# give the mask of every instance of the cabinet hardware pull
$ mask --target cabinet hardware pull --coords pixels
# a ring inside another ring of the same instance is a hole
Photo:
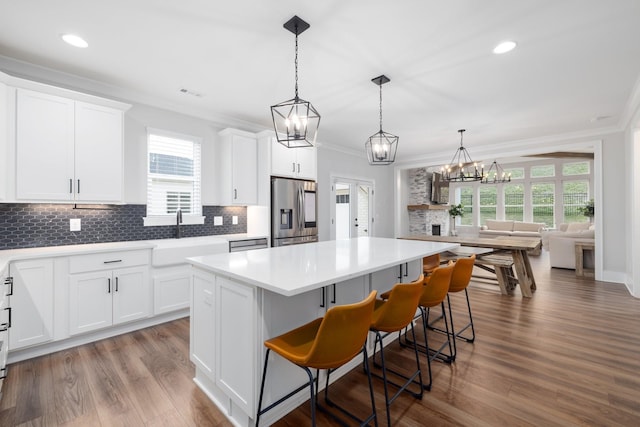
[[[112,279],[108,278],[108,293],[111,293],[111,280]]]
[[[11,286],[9,292],[5,295],[9,296],[13,295],[13,283],[14,285],[13,277],[7,277],[5,280],[5,285]]]
[[[337,303],[336,302],[336,285],[335,283],[331,286],[333,286],[333,298],[331,302],[333,304]]]
[[[237,199],[237,189],[234,189],[234,199]]]
[[[295,162],[293,162],[292,165],[292,172],[296,173],[295,172]]]
[[[402,281],[403,270],[403,266],[402,263],[399,267],[399,276],[397,277],[399,281]]]
[[[12,311],[11,307],[7,307],[3,310],[7,310],[9,312],[8,317],[8,322],[0,324],[0,332],[3,332],[8,330],[11,326],[11,315]]]
[[[404,277],[408,277],[408,263],[409,262],[405,263],[405,268]]]
[[[78,178],[77,183],[77,192],[79,195],[80,191],[80,181]]]
[[[114,260],[106,261],[102,262],[105,264],[118,263],[123,261],[120,258],[119,260]]]
[[[6,379],[7,377],[8,368],[6,365],[4,368],[0,369],[0,372],[3,372],[0,375],[0,379]]]
[[[300,173],[300,165],[298,162],[297,167],[297,172]]]
[[[8,322],[4,324],[3,325],[3,326],[7,325],[6,326],[7,329],[12,327],[12,307],[7,307],[4,309],[8,311]]]
[[[325,303],[325,294],[326,290],[325,287],[322,287],[321,292],[322,290],[322,301],[320,305],[320,307],[324,308],[326,304]]]
[[[118,292],[118,277],[116,277],[115,280],[115,292]]]
[[[69,180],[69,192],[70,194],[73,193],[73,182],[71,178]]]

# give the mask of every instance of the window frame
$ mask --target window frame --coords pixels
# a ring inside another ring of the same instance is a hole
[[[198,194],[191,193],[196,204],[194,207],[194,213],[183,213],[181,224],[185,225],[204,224],[205,218],[202,212],[202,138],[198,137],[155,128],[148,127],[147,130],[145,163],[145,176],[147,183],[146,190],[147,196],[146,200],[148,213],[150,204],[149,195],[149,187],[151,179],[150,174],[150,144],[152,135],[176,139],[190,142],[198,146],[198,158],[199,164],[194,166],[194,178],[188,180],[196,183]],[[162,215],[146,215],[143,219],[143,226],[176,225],[176,213],[169,213]]]

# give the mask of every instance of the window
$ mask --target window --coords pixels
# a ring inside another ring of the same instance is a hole
[[[459,191],[459,203],[464,206],[464,216],[459,218],[459,225],[473,225],[473,187],[466,187],[459,187],[458,191]]]
[[[532,178],[549,177],[555,177],[555,165],[538,165],[536,166],[532,166],[530,171],[530,175]]]
[[[588,222],[589,218],[583,215],[579,210],[579,208],[583,207],[589,199],[589,185],[587,180],[577,180],[573,181],[567,181],[563,182],[563,223],[576,222]]]
[[[555,183],[536,183],[531,185],[531,189],[533,214],[533,222],[543,223],[550,228],[554,225],[554,213],[555,191]]]
[[[590,173],[590,166],[589,162],[573,162],[571,163],[564,163],[562,167],[563,167],[562,172],[563,176],[580,175],[586,175]]]
[[[513,168],[505,168],[503,169],[507,176],[510,174],[512,180],[519,179],[524,179],[525,175],[524,168],[520,167],[515,167]]]
[[[183,221],[187,223],[192,221],[185,221],[184,215],[201,216],[202,212],[201,199],[201,173],[201,144],[198,138],[174,134],[164,131],[148,130],[147,205],[147,217],[173,217],[179,208],[183,214]],[[160,225],[158,224],[149,224],[145,221],[145,225]]]
[[[505,220],[523,221],[524,215],[524,184],[504,184],[504,202]]]
[[[497,205],[497,186],[491,185],[485,185],[480,187],[479,201],[480,217],[480,224],[484,226],[486,219],[496,219]]]

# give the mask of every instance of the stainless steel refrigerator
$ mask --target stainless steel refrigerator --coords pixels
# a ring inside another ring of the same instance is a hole
[[[312,181],[271,177],[271,231],[272,247],[313,242],[318,241],[317,224],[317,206],[316,183]]]

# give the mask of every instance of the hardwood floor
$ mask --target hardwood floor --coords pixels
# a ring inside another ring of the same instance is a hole
[[[530,299],[522,298],[518,290],[514,296],[501,296],[496,285],[475,279],[469,289],[477,336],[475,344],[458,342],[458,357],[454,364],[433,363],[434,385],[421,401],[404,394],[392,406],[392,418],[397,426],[508,426],[566,426],[577,425],[640,426],[640,299],[633,299],[622,285],[576,278],[572,270],[549,269],[545,251],[542,256],[532,258],[538,289]],[[0,426],[227,426],[231,424],[193,383],[194,369],[188,358],[189,319],[173,322],[11,365],[0,405]],[[357,412],[366,412],[368,394],[365,375],[357,368],[330,387],[333,396]],[[281,426],[309,425],[308,405],[304,404],[276,425]],[[399,365],[411,364],[411,352],[393,344],[391,361]],[[454,317],[460,325],[463,316],[463,295],[453,295]],[[384,418],[383,390],[380,381],[376,381],[376,402],[382,426]],[[335,425],[320,414],[320,425]]]

